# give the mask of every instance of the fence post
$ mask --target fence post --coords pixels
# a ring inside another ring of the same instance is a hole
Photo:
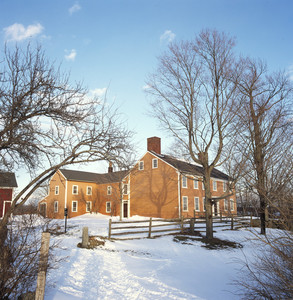
[[[194,218],[191,218],[190,221],[190,231],[193,235],[194,231]]]
[[[149,224],[149,229],[148,238],[151,238],[151,234],[152,224],[152,217],[150,217]]]
[[[250,227],[252,227],[252,211],[250,214]]]
[[[88,227],[83,227],[82,238],[82,248],[87,248],[88,246],[89,239],[88,232]]]
[[[111,227],[112,219],[109,219],[109,228],[108,235],[108,239],[111,239]]]
[[[231,215],[231,230],[235,229],[234,228],[234,218],[232,213]]]
[[[222,211],[220,211],[220,221],[222,224]]]
[[[37,285],[35,297],[35,300],[43,300],[45,291],[46,276],[48,260],[49,245],[50,237],[50,233],[46,232],[43,232],[42,235],[41,247],[40,252],[39,269],[37,279]]]
[[[184,220],[184,218],[185,217],[181,216],[181,233],[183,233],[184,227],[184,222],[183,224]]]

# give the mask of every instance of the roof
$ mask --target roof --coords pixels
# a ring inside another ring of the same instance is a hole
[[[100,183],[106,183],[119,182],[125,177],[128,172],[127,170],[125,171],[112,172],[103,174],[97,173],[88,172],[72,170],[62,169],[60,169],[60,172],[64,175],[67,180],[75,181]]]
[[[202,166],[189,163],[175,158],[171,156],[167,155],[158,154],[152,151],[150,151],[150,152],[158,157],[178,170],[183,173],[191,174],[197,176],[203,176],[203,168]],[[230,178],[229,176],[215,168],[214,168],[211,173],[211,177],[223,180],[229,180]]]
[[[15,174],[10,172],[0,172],[0,187],[18,187],[15,176]]]

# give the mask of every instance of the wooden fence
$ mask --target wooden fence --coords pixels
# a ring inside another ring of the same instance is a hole
[[[173,233],[181,233],[189,231],[193,233],[195,231],[202,232],[206,231],[205,219],[193,218],[169,219],[156,219],[150,218],[145,220],[131,221],[112,221],[112,219],[109,219],[109,223],[108,238],[112,239],[119,236],[128,235],[142,236],[143,235],[149,238],[155,236]],[[236,229],[240,227],[246,227],[251,226],[251,217],[238,217],[232,216],[230,217],[214,217],[213,220],[214,223],[213,228],[219,228]]]

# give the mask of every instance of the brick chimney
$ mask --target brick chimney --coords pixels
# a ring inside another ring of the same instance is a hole
[[[148,151],[152,151],[158,154],[161,154],[161,139],[158,137],[151,137],[147,139],[147,149]]]
[[[112,162],[109,162],[108,173],[112,173],[113,171],[113,169]]]

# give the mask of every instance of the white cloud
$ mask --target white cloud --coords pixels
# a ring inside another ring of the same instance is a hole
[[[168,42],[172,42],[174,39],[176,35],[170,30],[166,30],[160,37],[160,41],[162,42],[166,41]]]
[[[14,24],[8,27],[4,28],[5,38],[8,41],[19,41],[35,36],[39,34],[44,30],[43,26],[39,23],[38,23],[34,25],[28,25],[26,28],[24,25],[17,23]]]
[[[144,91],[150,89],[151,87],[151,86],[147,84],[142,87],[142,88]]]
[[[92,95],[97,97],[101,97],[105,95],[107,91],[107,88],[98,88],[90,91]]]
[[[69,9],[69,14],[71,15],[76,12],[80,10],[81,8],[81,6],[77,3],[76,3],[71,7]]]
[[[68,61],[74,61],[76,57],[77,53],[75,49],[72,49],[69,54],[65,55],[65,59]],[[67,50],[64,51],[68,52]]]

